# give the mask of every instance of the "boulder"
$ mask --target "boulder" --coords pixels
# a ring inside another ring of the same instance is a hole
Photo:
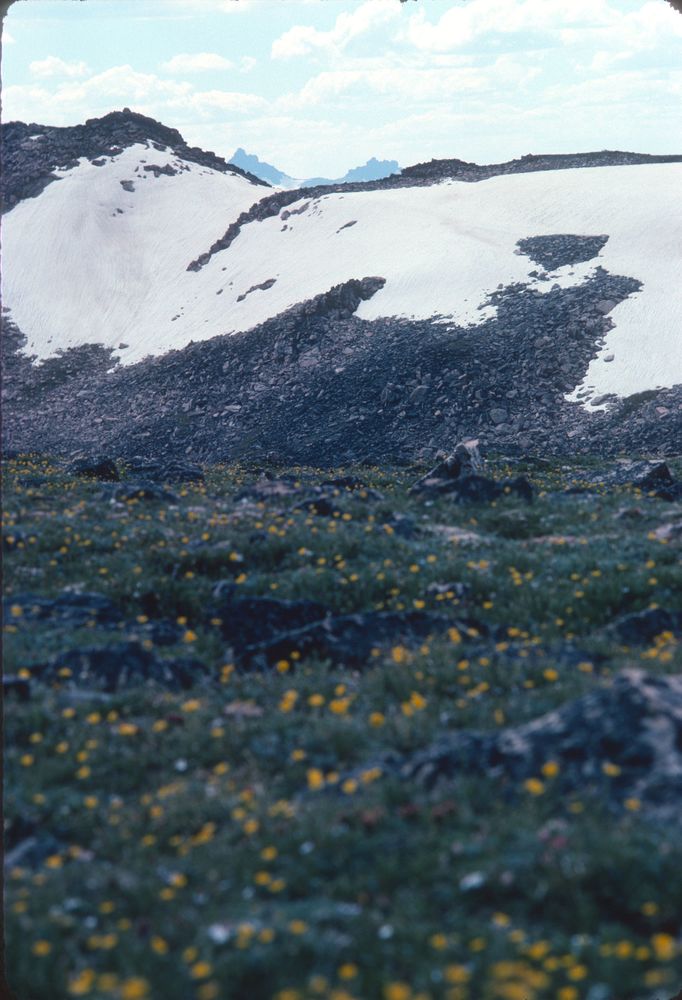
[[[124,687],[154,682],[172,690],[187,689],[206,676],[206,668],[200,661],[187,659],[169,660],[162,659],[136,642],[131,641],[108,646],[76,648],[57,654],[45,663],[29,667],[32,676],[35,680],[75,684],[112,693]]]
[[[557,766],[557,774],[550,779],[565,796],[577,791],[581,796],[591,790],[612,806],[620,807],[627,800],[637,800],[643,808],[669,821],[682,822],[682,676],[658,676],[634,669],[620,672],[611,682],[528,723],[491,732],[464,731],[448,734],[433,742],[431,746],[398,762],[397,769],[403,778],[429,785],[463,774],[479,773],[513,782],[523,791],[523,781],[532,778],[543,780],[542,765],[552,760]]]
[[[3,614],[6,621],[9,617],[10,607],[17,606],[21,609],[21,614],[13,619],[20,624],[24,620],[31,622],[45,620],[64,626],[80,628],[89,621],[94,621],[98,624],[105,625],[117,624],[122,618],[121,612],[109,598],[97,593],[79,593],[64,591],[55,598],[51,598],[26,592],[15,594],[3,600]]]
[[[464,631],[473,624],[481,635],[484,627],[479,623],[458,622],[431,612],[412,611],[408,612],[369,612],[327,618],[304,627],[275,635],[272,639],[258,642],[244,650],[243,665],[266,668],[298,651],[302,658],[311,656],[356,668],[366,664],[375,649],[385,650],[400,645],[411,647],[418,645],[431,636],[445,632],[449,627],[460,626]]]
[[[120,480],[120,474],[115,462],[110,457],[104,456],[91,456],[74,460],[68,467],[68,471],[72,474],[102,481],[116,482]]]
[[[220,618],[222,635],[239,657],[247,647],[272,640],[277,636],[295,630],[322,619],[329,613],[325,606],[311,600],[280,600],[268,597],[236,597],[237,587],[230,582],[223,581],[215,587],[214,594],[221,599],[214,609],[215,616]]]
[[[652,608],[641,612],[627,615],[615,623],[615,629],[621,641],[629,645],[638,645],[650,643],[658,636],[667,632],[674,633],[679,625],[679,616],[675,616],[663,608]]]
[[[452,487],[452,482],[463,476],[470,475],[478,471],[482,466],[482,461],[478,448],[478,440],[471,440],[458,443],[453,453],[440,462],[412,486],[409,492],[413,494],[426,493],[430,494],[448,492]]]

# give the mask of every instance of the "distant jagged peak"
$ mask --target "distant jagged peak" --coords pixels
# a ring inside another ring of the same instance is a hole
[[[249,171],[273,185],[289,189],[303,188],[378,180],[400,173],[400,166],[396,160],[380,160],[372,156],[362,165],[350,169],[341,177],[335,179],[317,176],[300,179],[292,177],[271,164],[262,160],[255,154],[248,153],[243,147],[238,147],[229,162]]]
[[[228,162],[233,165],[258,177],[262,180],[270,184],[287,187],[296,186],[297,182],[288,175],[271,164],[260,159],[257,155],[248,153],[243,147],[239,147]]]

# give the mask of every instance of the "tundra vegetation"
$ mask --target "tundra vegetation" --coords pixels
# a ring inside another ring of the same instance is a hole
[[[455,502],[451,494],[408,493],[425,468],[270,469],[269,478],[247,464],[206,468],[203,481],[138,490],[124,467],[121,482],[108,483],[69,472],[56,459],[28,454],[4,462],[6,963],[9,985],[21,1000],[70,998],[198,1000],[639,1000],[673,996],[682,984],[682,852],[680,800],[627,751],[639,719],[622,715],[620,738],[575,732],[594,759],[577,764],[535,741],[535,757],[506,768],[503,758],[423,770],[413,765],[441,740],[473,732],[487,739],[610,691],[634,668],[666,683],[680,673],[682,502],[624,483],[613,460],[489,460],[485,473],[499,480],[524,475],[534,488],[533,504],[512,491],[489,503]],[[662,722],[649,738],[669,739]]]

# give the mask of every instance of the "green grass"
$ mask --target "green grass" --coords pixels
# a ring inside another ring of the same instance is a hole
[[[145,626],[138,616],[178,619],[186,631],[177,645],[157,649],[160,656],[201,658],[213,679],[182,695],[136,687],[108,696],[60,685],[36,686],[28,703],[7,698],[5,720],[5,823],[13,839],[51,837],[45,858],[9,868],[6,885],[6,957],[9,983],[21,1000],[58,1000],[63,997],[252,1000],[427,1000],[666,1000],[682,985],[682,845],[678,836],[637,810],[615,812],[596,786],[562,797],[548,779],[537,797],[507,781],[463,774],[430,790],[376,773],[372,766],[385,752],[411,753],[448,730],[518,725],[586,692],[619,669],[635,664],[662,674],[680,672],[682,654],[673,641],[630,650],[616,644],[610,623],[620,615],[655,605],[682,609],[679,543],[663,543],[654,532],[682,509],[627,489],[566,496],[563,488],[587,483],[603,464],[528,466],[539,496],[531,508],[511,499],[489,507],[455,507],[445,497],[430,505],[406,493],[423,469],[347,469],[385,496],[379,501],[342,491],[334,500],[340,515],[330,519],[287,510],[298,499],[244,507],[234,495],[257,476],[248,466],[210,468],[205,485],[182,488],[178,506],[145,502],[112,505],[97,498],[102,485],[71,477],[44,458],[25,457],[5,467],[5,592],[56,595],[68,587],[103,593],[119,604],[128,620],[125,629],[59,629],[14,608],[4,623],[5,673],[21,672],[59,650],[119,641]],[[242,673],[233,669],[215,615],[211,591],[219,580],[231,580],[244,593],[319,600],[338,613],[425,608],[507,629],[504,640],[437,638],[415,650],[387,649],[357,672],[322,661],[290,659],[284,672]],[[466,598],[428,592],[429,584],[459,582],[470,588]],[[395,513],[411,516],[418,530],[406,539],[388,525]],[[300,482],[321,482],[330,473],[296,468]],[[581,651],[574,667],[558,656],[569,644]],[[496,476],[523,472],[492,461]],[[452,540],[452,528],[471,535]]]

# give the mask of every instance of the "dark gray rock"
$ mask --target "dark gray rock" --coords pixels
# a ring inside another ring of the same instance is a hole
[[[33,678],[43,682],[58,682],[62,684],[83,686],[108,692],[113,692],[125,687],[152,682],[172,690],[187,689],[199,681],[206,679],[207,671],[200,661],[183,659],[171,660],[162,659],[136,642],[131,641],[114,645],[74,649],[58,654],[45,663],[32,665],[29,669]],[[71,671],[69,676],[64,675],[65,670]]]
[[[449,492],[454,488],[454,483],[462,477],[474,474],[483,465],[478,449],[478,441],[459,442],[452,454],[442,460],[424,476],[417,481],[408,491],[412,494],[426,494],[431,495]]]
[[[117,466],[115,462],[112,458],[105,456],[93,456],[95,457],[80,458],[75,460],[68,466],[68,470],[71,474],[103,481],[115,482],[120,480],[120,474]]]
[[[464,774],[482,774],[511,782],[521,792],[524,779],[542,777],[542,765],[551,760],[558,764],[558,774],[551,779],[563,794],[593,792],[608,803],[618,807],[627,799],[636,798],[645,810],[663,819],[682,822],[682,676],[652,676],[640,670],[627,670],[616,676],[613,681],[524,725],[491,732],[466,731],[444,735],[422,751],[405,758],[393,767],[405,779],[431,785]]]
[[[15,594],[3,600],[3,615],[7,618],[11,605],[18,605],[21,609],[21,616],[14,620],[19,624],[23,622],[48,621],[66,627],[81,627],[90,621],[103,625],[114,625],[122,620],[122,613],[111,600],[103,595],[95,593],[77,593],[64,591],[55,598],[47,597],[26,592]]]
[[[680,616],[674,614],[663,608],[654,608],[625,616],[615,623],[615,629],[621,641],[629,645],[637,645],[650,643],[658,636],[665,632],[675,633],[680,625]]]
[[[215,616],[220,618],[222,635],[240,657],[248,647],[271,640],[275,637],[323,619],[328,613],[328,609],[319,603],[308,600],[285,601],[267,597],[238,597],[235,585],[230,582],[224,582],[214,592],[220,599],[214,610]]]
[[[331,616],[307,626],[276,635],[271,639],[255,643],[243,651],[242,666],[265,668],[289,657],[295,650],[303,657],[312,656],[350,667],[361,667],[369,661],[374,649],[386,650],[395,645],[414,646],[454,625],[460,625],[465,629],[472,624],[484,635],[485,629],[480,622],[464,624],[430,612],[414,611],[410,612],[369,612],[336,617]]]

